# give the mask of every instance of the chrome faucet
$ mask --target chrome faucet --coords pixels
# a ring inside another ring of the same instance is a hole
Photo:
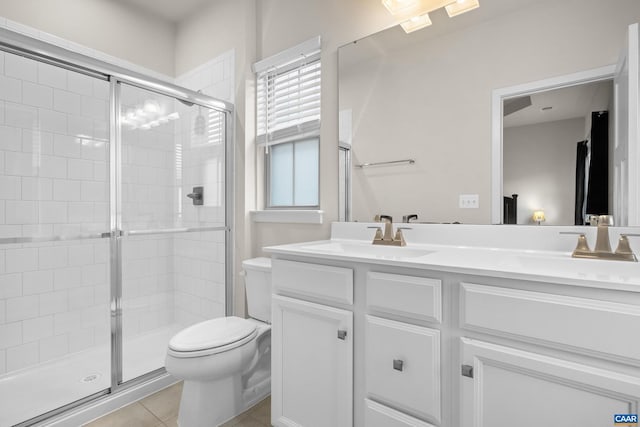
[[[628,240],[628,236],[636,236],[639,234],[621,234],[615,252],[612,253],[609,235],[609,227],[613,225],[613,218],[609,215],[599,215],[597,222],[597,236],[595,248],[593,251],[589,248],[585,233],[562,232],[561,234],[579,234],[578,243],[571,256],[577,258],[597,259],[630,261],[637,262],[637,258],[631,249]]]
[[[372,242],[372,244],[377,245],[400,246],[406,246],[406,242],[402,233],[402,229],[411,229],[407,227],[397,227],[395,235],[393,234],[392,217],[387,215],[376,215],[374,219],[377,222],[384,222],[384,233],[382,232],[382,228],[377,226],[369,227],[377,229],[376,233]]]

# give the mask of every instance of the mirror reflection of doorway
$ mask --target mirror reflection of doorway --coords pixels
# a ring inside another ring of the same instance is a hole
[[[534,224],[533,212],[544,211],[546,225],[584,224],[585,218],[590,214],[606,214],[611,212],[612,198],[612,181],[609,177],[610,166],[609,143],[609,121],[614,115],[606,113],[613,110],[613,83],[608,79],[528,94],[503,100],[503,195],[519,194],[517,224]]]

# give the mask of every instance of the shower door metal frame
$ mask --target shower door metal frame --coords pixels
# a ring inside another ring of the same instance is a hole
[[[122,383],[122,238],[126,236],[168,234],[209,231],[225,231],[225,316],[233,314],[234,279],[233,270],[235,186],[234,177],[235,169],[234,138],[235,114],[233,104],[118,66],[0,27],[0,50],[108,81],[110,85],[109,96],[109,210],[110,219],[108,232],[70,236],[9,237],[0,239],[0,244],[43,242],[77,239],[89,239],[110,238],[110,285],[111,299],[110,304],[111,326],[111,383],[109,388],[36,417],[18,425],[32,425],[88,403],[94,403],[99,399],[104,399],[122,390],[139,384],[167,372],[162,368]],[[121,83],[173,98],[189,104],[208,108],[225,114],[225,217],[224,226],[162,229],[158,230],[133,230],[126,232],[122,229],[121,192],[121,164],[120,91]]]

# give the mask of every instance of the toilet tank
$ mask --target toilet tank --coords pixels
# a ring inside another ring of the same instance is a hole
[[[242,263],[243,269],[245,273],[245,285],[247,304],[247,310],[249,317],[265,322],[271,323],[271,259],[262,257],[245,260]]]

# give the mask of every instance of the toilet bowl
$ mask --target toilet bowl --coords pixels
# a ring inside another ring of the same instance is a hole
[[[244,411],[267,396],[270,391],[270,375],[271,267],[270,258],[256,258],[243,261],[247,299],[247,310],[250,318],[246,319],[233,316],[208,320],[188,327],[174,335],[169,342],[165,365],[167,372],[184,382],[178,419],[179,427],[210,427],[217,426]]]

